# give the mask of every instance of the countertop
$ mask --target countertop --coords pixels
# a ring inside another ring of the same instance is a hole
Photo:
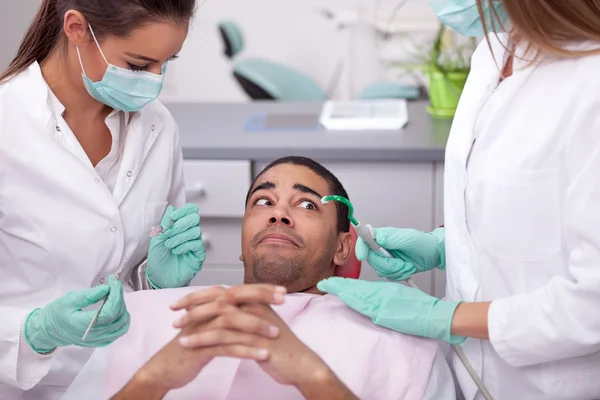
[[[427,103],[423,101],[408,102],[409,123],[400,131],[327,131],[317,123],[323,103],[264,102],[265,101],[245,103],[166,103],[179,126],[184,159],[221,160],[249,160],[257,162],[268,162],[274,159],[290,155],[305,156],[323,162],[329,161],[344,162],[443,162],[445,146],[452,121],[432,118],[425,110]]]

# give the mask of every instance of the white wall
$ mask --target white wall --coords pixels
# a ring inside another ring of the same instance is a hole
[[[217,23],[223,19],[233,19],[243,26],[247,46],[244,54],[263,57],[292,66],[314,78],[322,88],[326,88],[331,77],[340,54],[344,53],[344,48],[349,32],[338,33],[333,23],[314,11],[319,8],[326,8],[336,11],[362,8],[364,14],[368,16],[373,12],[378,0],[302,0],[298,1],[282,0],[207,0],[198,10],[190,35],[179,60],[170,65],[162,100],[218,101],[245,101],[246,97],[232,77],[230,64],[222,54],[223,50],[222,42],[217,30]],[[353,97],[366,84],[382,77],[382,70],[375,50],[372,30],[358,27],[354,30],[353,61],[351,70],[347,69],[343,77],[338,97]],[[435,17],[429,7],[427,0],[408,0],[408,5],[398,14],[397,23],[409,22],[413,25],[421,21],[430,26]],[[390,10],[401,0],[380,0],[380,9]]]
[[[344,71],[336,98],[353,98],[367,84],[383,77],[383,72],[376,47],[373,30],[363,25],[356,26],[352,29],[338,32],[333,21],[327,20],[315,11],[320,8],[326,8],[336,12],[347,10],[357,12],[362,18],[372,18],[376,8],[385,14],[403,0],[216,0],[206,0],[198,8],[196,17],[180,59],[170,65],[162,99],[166,101],[247,101],[246,97],[232,77],[230,64],[223,54],[223,45],[217,30],[217,23],[223,19],[234,19],[244,28],[247,46],[244,55],[263,57],[289,65],[313,77],[322,88],[327,88],[337,62],[341,56],[351,61]],[[41,0],[0,0],[0,69],[4,68],[11,60],[25,31]],[[430,26],[435,19],[426,0],[406,0],[407,4],[397,16],[396,23],[400,26]],[[348,43],[352,43],[350,52],[345,47]]]
[[[21,40],[40,3],[40,0],[0,0],[0,70],[6,68],[15,55]]]

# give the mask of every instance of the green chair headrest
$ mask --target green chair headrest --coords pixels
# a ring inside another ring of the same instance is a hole
[[[232,21],[221,21],[218,26],[225,46],[225,53],[229,58],[233,58],[243,51],[245,45],[244,38],[242,31],[238,24]]]

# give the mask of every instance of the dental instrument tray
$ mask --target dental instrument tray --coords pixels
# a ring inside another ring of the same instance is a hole
[[[355,101],[328,101],[324,104],[319,121],[326,130],[337,131],[376,130],[382,130],[399,131],[407,124],[408,118],[407,101],[404,99],[393,99],[383,100]]]

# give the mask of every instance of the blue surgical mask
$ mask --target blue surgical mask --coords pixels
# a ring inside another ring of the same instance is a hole
[[[484,27],[479,13],[476,0],[429,0],[431,7],[442,23],[448,26],[461,35],[471,37],[479,37],[485,35]],[[493,32],[501,32],[506,29],[509,20],[501,1],[491,0],[487,0],[483,2],[483,13],[485,17],[485,23],[488,31]]]
[[[166,72],[166,62],[162,67],[162,75],[159,75],[145,71],[133,71],[129,69],[118,67],[109,63],[106,58],[93,32],[91,26],[89,26],[90,31],[103,58],[107,65],[107,68],[101,81],[94,82],[86,75],[81,58],[79,49],[77,46],[77,52],[81,66],[84,85],[89,94],[95,99],[104,104],[116,110],[128,112],[136,112],[158,97],[162,89],[164,76]]]

